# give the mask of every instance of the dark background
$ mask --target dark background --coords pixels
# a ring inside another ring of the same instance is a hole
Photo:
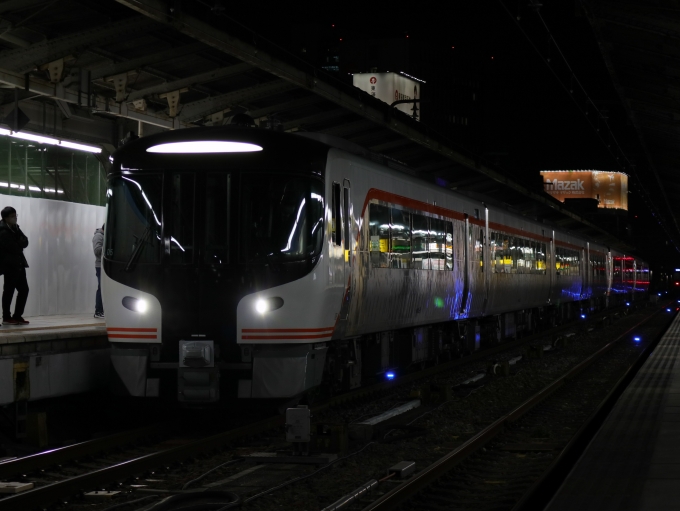
[[[223,11],[212,19],[215,24],[237,22],[319,68],[335,78],[351,84],[351,72],[386,71],[404,71],[428,82],[423,88],[422,121],[440,131],[455,145],[479,156],[487,164],[503,172],[532,189],[541,189],[540,170],[573,169],[617,170],[629,173],[629,225],[624,224],[618,235],[658,269],[675,266],[679,254],[647,205],[655,200],[648,182],[652,179],[642,147],[617,94],[594,33],[579,1],[545,1],[539,9],[548,29],[539,18],[531,0],[485,0],[474,2],[390,4],[386,3],[324,4],[304,2],[263,10],[259,4],[225,3]],[[465,127],[446,121],[454,115],[469,119]],[[202,2],[206,13],[213,12],[214,2]],[[643,198],[641,183],[650,191]]]

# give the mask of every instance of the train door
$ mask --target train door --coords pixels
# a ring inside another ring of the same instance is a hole
[[[551,233],[551,237],[549,241],[547,258],[546,271],[548,272],[549,280],[548,302],[550,302],[552,297],[553,290],[556,285],[556,261],[555,256],[554,235],[554,229]]]
[[[229,312],[237,310],[239,291],[249,284],[249,276],[247,271],[239,278],[234,259],[236,256],[232,245],[235,215],[233,214],[235,190],[232,181],[232,175],[221,172],[208,172],[199,176],[198,187],[201,191],[202,202],[197,209],[198,260],[195,270],[198,276],[197,297],[198,315],[195,332],[215,341],[224,351],[228,348],[236,349],[236,315]]]
[[[192,335],[197,333],[196,326],[199,311],[198,278],[195,265],[198,258],[196,224],[197,205],[196,196],[197,189],[196,172],[174,172],[166,174],[164,181],[163,247],[164,255],[163,274],[159,285],[164,307],[163,322],[164,331],[169,332],[181,339],[190,339]],[[180,288],[184,293],[177,293]]]
[[[580,262],[579,267],[581,278],[581,284],[580,299],[583,299],[587,296],[588,292],[589,277],[588,268],[590,263],[589,260],[589,253],[586,247],[580,250]]]
[[[470,257],[469,257],[471,237],[469,219],[466,212],[463,228],[463,235],[461,239],[463,243],[463,291],[460,310],[463,315],[467,312],[469,290],[470,286],[469,280],[470,270]]]
[[[489,296],[491,280],[492,265],[490,245],[489,226],[489,210],[485,206],[485,217],[483,251],[483,267],[484,289],[484,304],[482,314],[486,314],[486,310]]]
[[[350,279],[354,238],[352,235],[352,225],[351,216],[352,212],[351,203],[351,182],[347,179],[343,180],[341,197],[338,197],[339,201],[339,216],[342,227],[342,231],[341,242],[343,258],[341,278],[338,282],[342,282],[345,287],[346,291],[343,296],[343,301],[339,317],[341,321],[347,320],[352,291]],[[338,185],[338,192],[340,187]]]

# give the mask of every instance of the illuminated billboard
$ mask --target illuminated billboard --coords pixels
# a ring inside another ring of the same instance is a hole
[[[628,210],[628,176],[620,172],[599,171],[593,170],[541,171],[546,193],[563,202],[568,198],[587,198],[598,199],[598,208],[619,209]]]
[[[402,73],[397,73],[387,72],[385,73],[355,73],[353,76],[353,85],[368,93],[384,102],[391,104],[396,101],[402,100],[417,99],[421,99],[421,87],[425,82],[416,78],[408,76]],[[399,110],[413,117],[413,103],[402,103],[394,106]],[[420,120],[420,103],[416,103],[418,112],[417,120]]]

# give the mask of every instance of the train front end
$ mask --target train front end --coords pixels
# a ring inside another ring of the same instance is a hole
[[[102,288],[114,376],[113,384],[119,393],[142,397],[163,397],[188,403],[209,403],[228,398],[284,398],[297,395],[321,383],[327,343],[331,339],[342,295],[328,286],[328,258],[324,258],[326,215],[324,172],[328,147],[296,136],[253,129],[228,127],[179,130],[134,140],[116,152],[108,179],[108,205],[103,263]]]

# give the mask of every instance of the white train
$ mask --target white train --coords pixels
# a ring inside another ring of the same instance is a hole
[[[115,153],[108,183],[108,210],[102,284],[108,331],[119,389],[133,396],[165,396],[185,402],[211,402],[228,397],[253,398],[284,398],[299,395],[323,383],[351,388],[411,366],[446,357],[459,356],[614,303],[634,300],[647,291],[650,273],[644,261],[415,178],[348,142],[316,134],[296,135],[250,128],[223,127],[179,130],[146,137],[127,144]]]

